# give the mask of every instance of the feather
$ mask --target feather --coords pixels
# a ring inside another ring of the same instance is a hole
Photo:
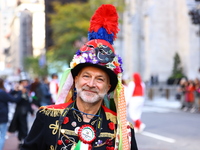
[[[116,9],[113,5],[109,4],[103,4],[97,9],[95,13],[92,17],[90,21],[90,26],[89,30],[88,37],[89,40],[96,39],[103,39],[107,41],[112,44],[113,44],[113,41],[117,38],[116,34],[117,34],[119,30],[118,25],[118,15]]]

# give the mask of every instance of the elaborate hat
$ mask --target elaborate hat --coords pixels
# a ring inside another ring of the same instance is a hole
[[[70,68],[65,71],[61,79],[59,92],[57,101],[56,102],[57,104],[67,102],[71,100],[73,95],[73,86],[74,78],[79,72],[83,68],[87,66],[94,66],[99,68],[103,70],[107,73],[110,78],[111,89],[108,92],[110,98],[104,99],[104,101],[106,106],[111,109],[111,106],[114,103],[114,108],[117,113],[117,124],[118,122],[117,131],[118,137],[117,135],[115,140],[119,142],[118,148],[123,150],[127,149],[128,146],[126,112],[126,104],[124,96],[124,91],[123,86],[121,82],[121,78],[123,70],[122,67],[122,59],[116,54],[112,45],[117,36],[115,35],[119,32],[118,25],[118,15],[116,9],[113,5],[109,4],[103,4],[97,9],[95,13],[92,17],[90,21],[90,25],[88,35],[88,42],[81,47],[76,53],[73,58],[70,64]],[[112,100],[112,104],[111,103],[110,97]]]

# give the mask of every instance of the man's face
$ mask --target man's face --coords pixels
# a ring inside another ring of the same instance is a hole
[[[75,85],[77,92],[77,100],[81,100],[88,103],[96,103],[103,99],[105,95],[109,90],[111,86],[110,83],[109,76],[102,70],[98,68],[89,66],[90,67],[87,67],[83,68],[75,78]]]

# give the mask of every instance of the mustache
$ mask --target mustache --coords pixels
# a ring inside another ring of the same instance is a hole
[[[83,89],[81,90],[85,90],[94,92],[98,93],[100,91],[97,89],[92,87],[92,88],[85,86],[81,88]]]

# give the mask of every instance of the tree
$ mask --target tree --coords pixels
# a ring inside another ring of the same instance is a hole
[[[25,59],[26,70],[31,74],[35,74],[40,76],[44,74],[50,74],[48,67],[54,68],[55,72],[62,72],[63,66],[70,63],[74,54],[87,40],[87,36],[89,25],[89,21],[95,10],[102,4],[111,4],[115,5],[118,10],[118,12],[122,12],[124,7],[124,0],[108,0],[105,2],[100,1],[88,0],[88,2],[84,3],[79,2],[63,4],[56,2],[53,3],[53,8],[54,6],[55,13],[49,15],[50,19],[50,26],[52,30],[52,37],[55,44],[49,48],[46,53],[47,62],[47,66],[45,66],[45,69],[40,67],[38,63],[38,57],[29,57]]]
[[[48,61],[51,62],[58,60],[60,60],[65,61],[68,65],[72,59],[73,56],[78,49],[86,42],[89,25],[89,21],[95,10],[102,4],[108,3],[111,4],[117,5],[118,10],[121,11],[123,10],[123,1],[121,0],[108,0],[105,2],[90,0],[86,3],[81,3],[79,2],[62,5],[61,4],[57,2],[53,4],[55,12],[55,13],[50,15],[50,25],[53,31],[52,36],[54,43],[54,44],[48,51]],[[77,43],[81,43],[79,44],[77,46]]]
[[[172,74],[169,78],[168,80],[168,84],[170,84],[179,83],[180,79],[186,76],[184,75],[183,70],[183,69],[181,65],[181,60],[178,54],[179,53],[175,53],[175,55],[173,59],[174,59],[174,62],[173,67]]]
[[[45,65],[42,67],[40,67],[39,62],[39,57],[26,57],[24,61],[24,67],[26,68],[24,68],[26,72],[27,72],[33,77],[38,76],[42,77],[40,76],[46,76],[48,75],[47,66]]]

